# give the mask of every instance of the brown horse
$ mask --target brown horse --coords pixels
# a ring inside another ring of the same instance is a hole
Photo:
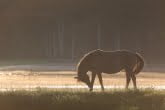
[[[128,88],[131,79],[132,79],[135,90],[137,88],[136,83],[136,77],[135,75],[139,73],[143,68],[144,64],[144,61],[141,55],[140,54],[131,52],[126,50],[112,51],[105,51],[101,50],[97,49],[99,50],[94,50],[86,54],[80,61],[77,66],[77,72],[78,76],[76,77],[78,80],[83,82],[86,83],[90,90],[91,91],[93,90],[93,86],[96,75],[98,75],[99,80],[102,90],[104,90],[104,89],[101,72],[102,73],[112,74],[122,71],[120,70],[124,70],[126,73],[126,88]],[[87,74],[88,70],[92,72],[92,77],[91,82],[89,77]]]

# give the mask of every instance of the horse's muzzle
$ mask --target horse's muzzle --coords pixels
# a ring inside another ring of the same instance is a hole
[[[92,89],[92,86],[90,82],[86,83],[89,89]]]

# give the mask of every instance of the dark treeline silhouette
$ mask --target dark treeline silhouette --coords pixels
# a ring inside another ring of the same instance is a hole
[[[139,52],[143,55],[147,63],[164,63],[165,49],[164,50],[165,42],[164,44],[165,36],[165,17],[164,10],[163,1],[157,0],[111,0],[107,1],[97,0],[46,0],[48,1],[40,0],[30,0],[26,1],[14,0],[16,1],[8,0],[1,0],[0,3],[0,59],[17,58],[25,59],[28,58],[35,58],[72,59],[76,59],[80,58],[83,54],[91,50],[98,48],[105,50],[111,50],[126,49]]]

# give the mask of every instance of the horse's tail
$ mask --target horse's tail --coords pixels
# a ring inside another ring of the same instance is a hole
[[[142,68],[143,70],[144,65],[144,61],[142,56],[138,53],[136,53],[137,60],[136,64],[134,68],[134,74],[139,74],[137,73],[141,72]]]

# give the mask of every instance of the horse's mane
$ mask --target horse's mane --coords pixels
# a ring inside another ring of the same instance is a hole
[[[104,51],[100,49],[95,49],[97,50],[93,50],[84,55],[83,58],[85,58],[87,56],[91,56],[95,53],[102,52]]]

